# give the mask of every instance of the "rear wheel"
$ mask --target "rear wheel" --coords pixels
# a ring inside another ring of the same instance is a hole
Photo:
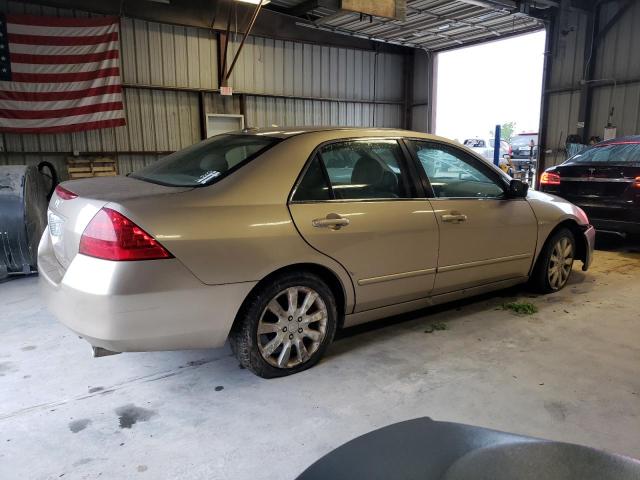
[[[555,233],[547,240],[539,257],[531,279],[532,284],[535,289],[543,293],[550,293],[561,290],[567,283],[571,273],[576,251],[575,240],[573,233],[568,228],[562,228]]]
[[[289,273],[276,278],[251,294],[230,336],[232,347],[242,366],[265,378],[285,376],[310,368],[319,361],[334,336],[337,323],[337,311],[334,297],[328,286],[317,276],[307,273]]]

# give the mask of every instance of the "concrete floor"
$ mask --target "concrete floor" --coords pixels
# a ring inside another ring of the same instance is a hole
[[[621,248],[597,252],[592,272],[574,272],[570,286],[558,294],[536,298],[520,288],[347,331],[329,350],[327,358],[314,369],[292,377],[267,381],[240,369],[227,348],[209,351],[141,353],[91,359],[88,346],[59,324],[45,310],[38,295],[37,278],[18,279],[0,285],[0,471],[2,479],[94,478],[223,479],[291,478],[328,451],[365,432],[398,421],[423,416],[484,426],[523,434],[579,443],[640,458],[640,258],[639,249]],[[540,313],[520,317],[498,307],[516,297],[536,303]],[[424,332],[434,321],[447,323],[445,331]]]

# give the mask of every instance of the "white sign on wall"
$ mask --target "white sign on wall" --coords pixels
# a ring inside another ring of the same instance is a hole
[[[230,132],[244,129],[244,115],[234,114],[206,114],[207,138],[212,136]]]

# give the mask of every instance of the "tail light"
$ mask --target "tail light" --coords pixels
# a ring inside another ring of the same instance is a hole
[[[640,176],[639,176],[635,178],[635,181],[633,185],[635,189],[640,189]]]
[[[59,185],[55,187],[55,192],[58,197],[64,200],[70,200],[76,198],[77,198],[78,195],[71,191],[65,188],[60,185]]]
[[[540,184],[543,185],[556,186],[561,184],[561,178],[559,174],[548,172],[544,172],[541,176],[540,180]]]
[[[116,261],[129,261],[174,258],[171,254],[151,236],[119,212],[108,208],[102,208],[93,218],[85,229],[80,240],[79,253],[98,258]]]

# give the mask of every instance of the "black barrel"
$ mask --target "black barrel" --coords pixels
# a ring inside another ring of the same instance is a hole
[[[52,189],[52,181],[40,171],[41,167],[18,165],[0,166],[0,279],[9,275],[31,273],[37,271],[37,251],[39,242],[47,223],[47,211],[48,197]]]

